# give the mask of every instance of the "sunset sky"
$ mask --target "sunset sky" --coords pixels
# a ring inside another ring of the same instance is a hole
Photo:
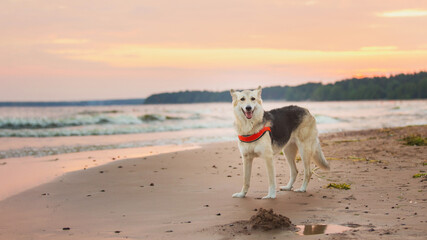
[[[358,1],[340,0],[227,0],[204,1],[198,0],[51,0],[1,0],[0,8],[0,101],[39,101],[144,98],[153,93],[186,90],[225,90],[231,88],[252,88],[257,86],[286,85],[296,85],[308,82],[318,82],[329,83],[346,78],[416,72],[427,69],[427,1],[363,0]]]

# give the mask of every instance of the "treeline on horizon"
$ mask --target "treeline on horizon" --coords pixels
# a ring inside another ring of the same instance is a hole
[[[263,100],[309,101],[336,101],[394,99],[422,99],[427,98],[427,72],[421,72],[410,74],[400,74],[388,77],[354,78],[339,81],[332,84],[310,83],[300,85],[292,87],[290,86],[275,86],[263,88],[262,95]],[[204,91],[182,91],[180,92],[153,94],[145,100],[145,104],[180,103],[226,102],[231,102],[231,97],[229,91],[218,92]]]

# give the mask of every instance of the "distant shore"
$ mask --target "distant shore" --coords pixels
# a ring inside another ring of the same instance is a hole
[[[182,151],[167,152],[157,155],[149,154],[140,157],[136,151],[126,155],[110,150],[109,163],[60,175],[50,182],[0,201],[0,239],[124,239],[271,239],[275,238],[300,239],[295,232],[274,232],[252,231],[243,233],[233,230],[233,221],[247,220],[261,208],[269,209],[286,216],[296,225],[317,224],[335,224],[350,227],[346,232],[305,236],[306,239],[377,239],[381,237],[388,239],[424,239],[427,234],[426,228],[427,200],[425,196],[427,181],[424,175],[427,170],[427,146],[406,146],[403,137],[415,135],[427,137],[427,125],[406,127],[321,134],[322,148],[331,166],[331,172],[316,170],[306,193],[278,192],[276,200],[259,200],[267,191],[266,171],[262,160],[255,160],[252,176],[252,184],[247,198],[241,199],[230,198],[233,193],[240,190],[242,182],[242,168],[236,141],[201,145],[201,147]],[[278,185],[285,185],[289,179],[288,167],[282,156],[277,156],[275,165]],[[96,163],[96,152],[80,152],[77,158],[71,157],[67,161],[91,160],[91,166]],[[331,183],[345,183],[351,185],[349,190],[326,188]],[[300,161],[297,165],[300,172],[295,187],[302,183],[302,167]],[[28,174],[36,174],[38,164],[47,164],[40,162],[32,165]],[[64,159],[66,154],[52,158]]]
[[[351,78],[343,80],[330,84],[326,84],[311,82],[295,86],[263,86],[262,95],[262,100],[291,101],[346,101],[369,100],[398,100],[421,99],[427,99],[427,72],[421,72],[410,74],[403,74],[393,75],[388,77],[382,76],[366,78]],[[219,92],[207,91],[185,91],[154,94],[146,98],[145,104],[166,104],[189,103],[218,102],[231,102],[231,98],[229,90]]]

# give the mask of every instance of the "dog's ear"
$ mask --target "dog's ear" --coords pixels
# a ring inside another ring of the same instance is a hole
[[[258,87],[256,90],[258,91],[257,96],[258,94],[258,98],[261,98],[262,88],[263,87],[259,86]]]
[[[236,92],[233,88],[232,90],[231,88],[230,93],[232,97],[232,101],[234,102],[237,98]]]

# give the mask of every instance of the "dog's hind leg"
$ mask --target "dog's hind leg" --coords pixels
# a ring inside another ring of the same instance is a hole
[[[296,166],[295,159],[297,152],[298,149],[296,144],[292,142],[293,143],[289,143],[285,146],[284,151],[290,170],[290,176],[288,184],[286,186],[282,186],[281,185],[280,190],[285,191],[290,191],[296,179],[298,172]]]
[[[301,157],[304,167],[304,176],[303,183],[300,189],[294,191],[297,192],[306,192],[307,186],[311,177],[311,174],[310,163],[313,156],[313,150],[310,145],[303,144],[302,148],[299,148]]]
[[[252,167],[253,157],[251,156],[242,156],[243,160],[244,181],[244,183],[241,192],[236,193],[231,196],[234,198],[241,198],[245,197],[248,191],[250,184],[251,173]]]

